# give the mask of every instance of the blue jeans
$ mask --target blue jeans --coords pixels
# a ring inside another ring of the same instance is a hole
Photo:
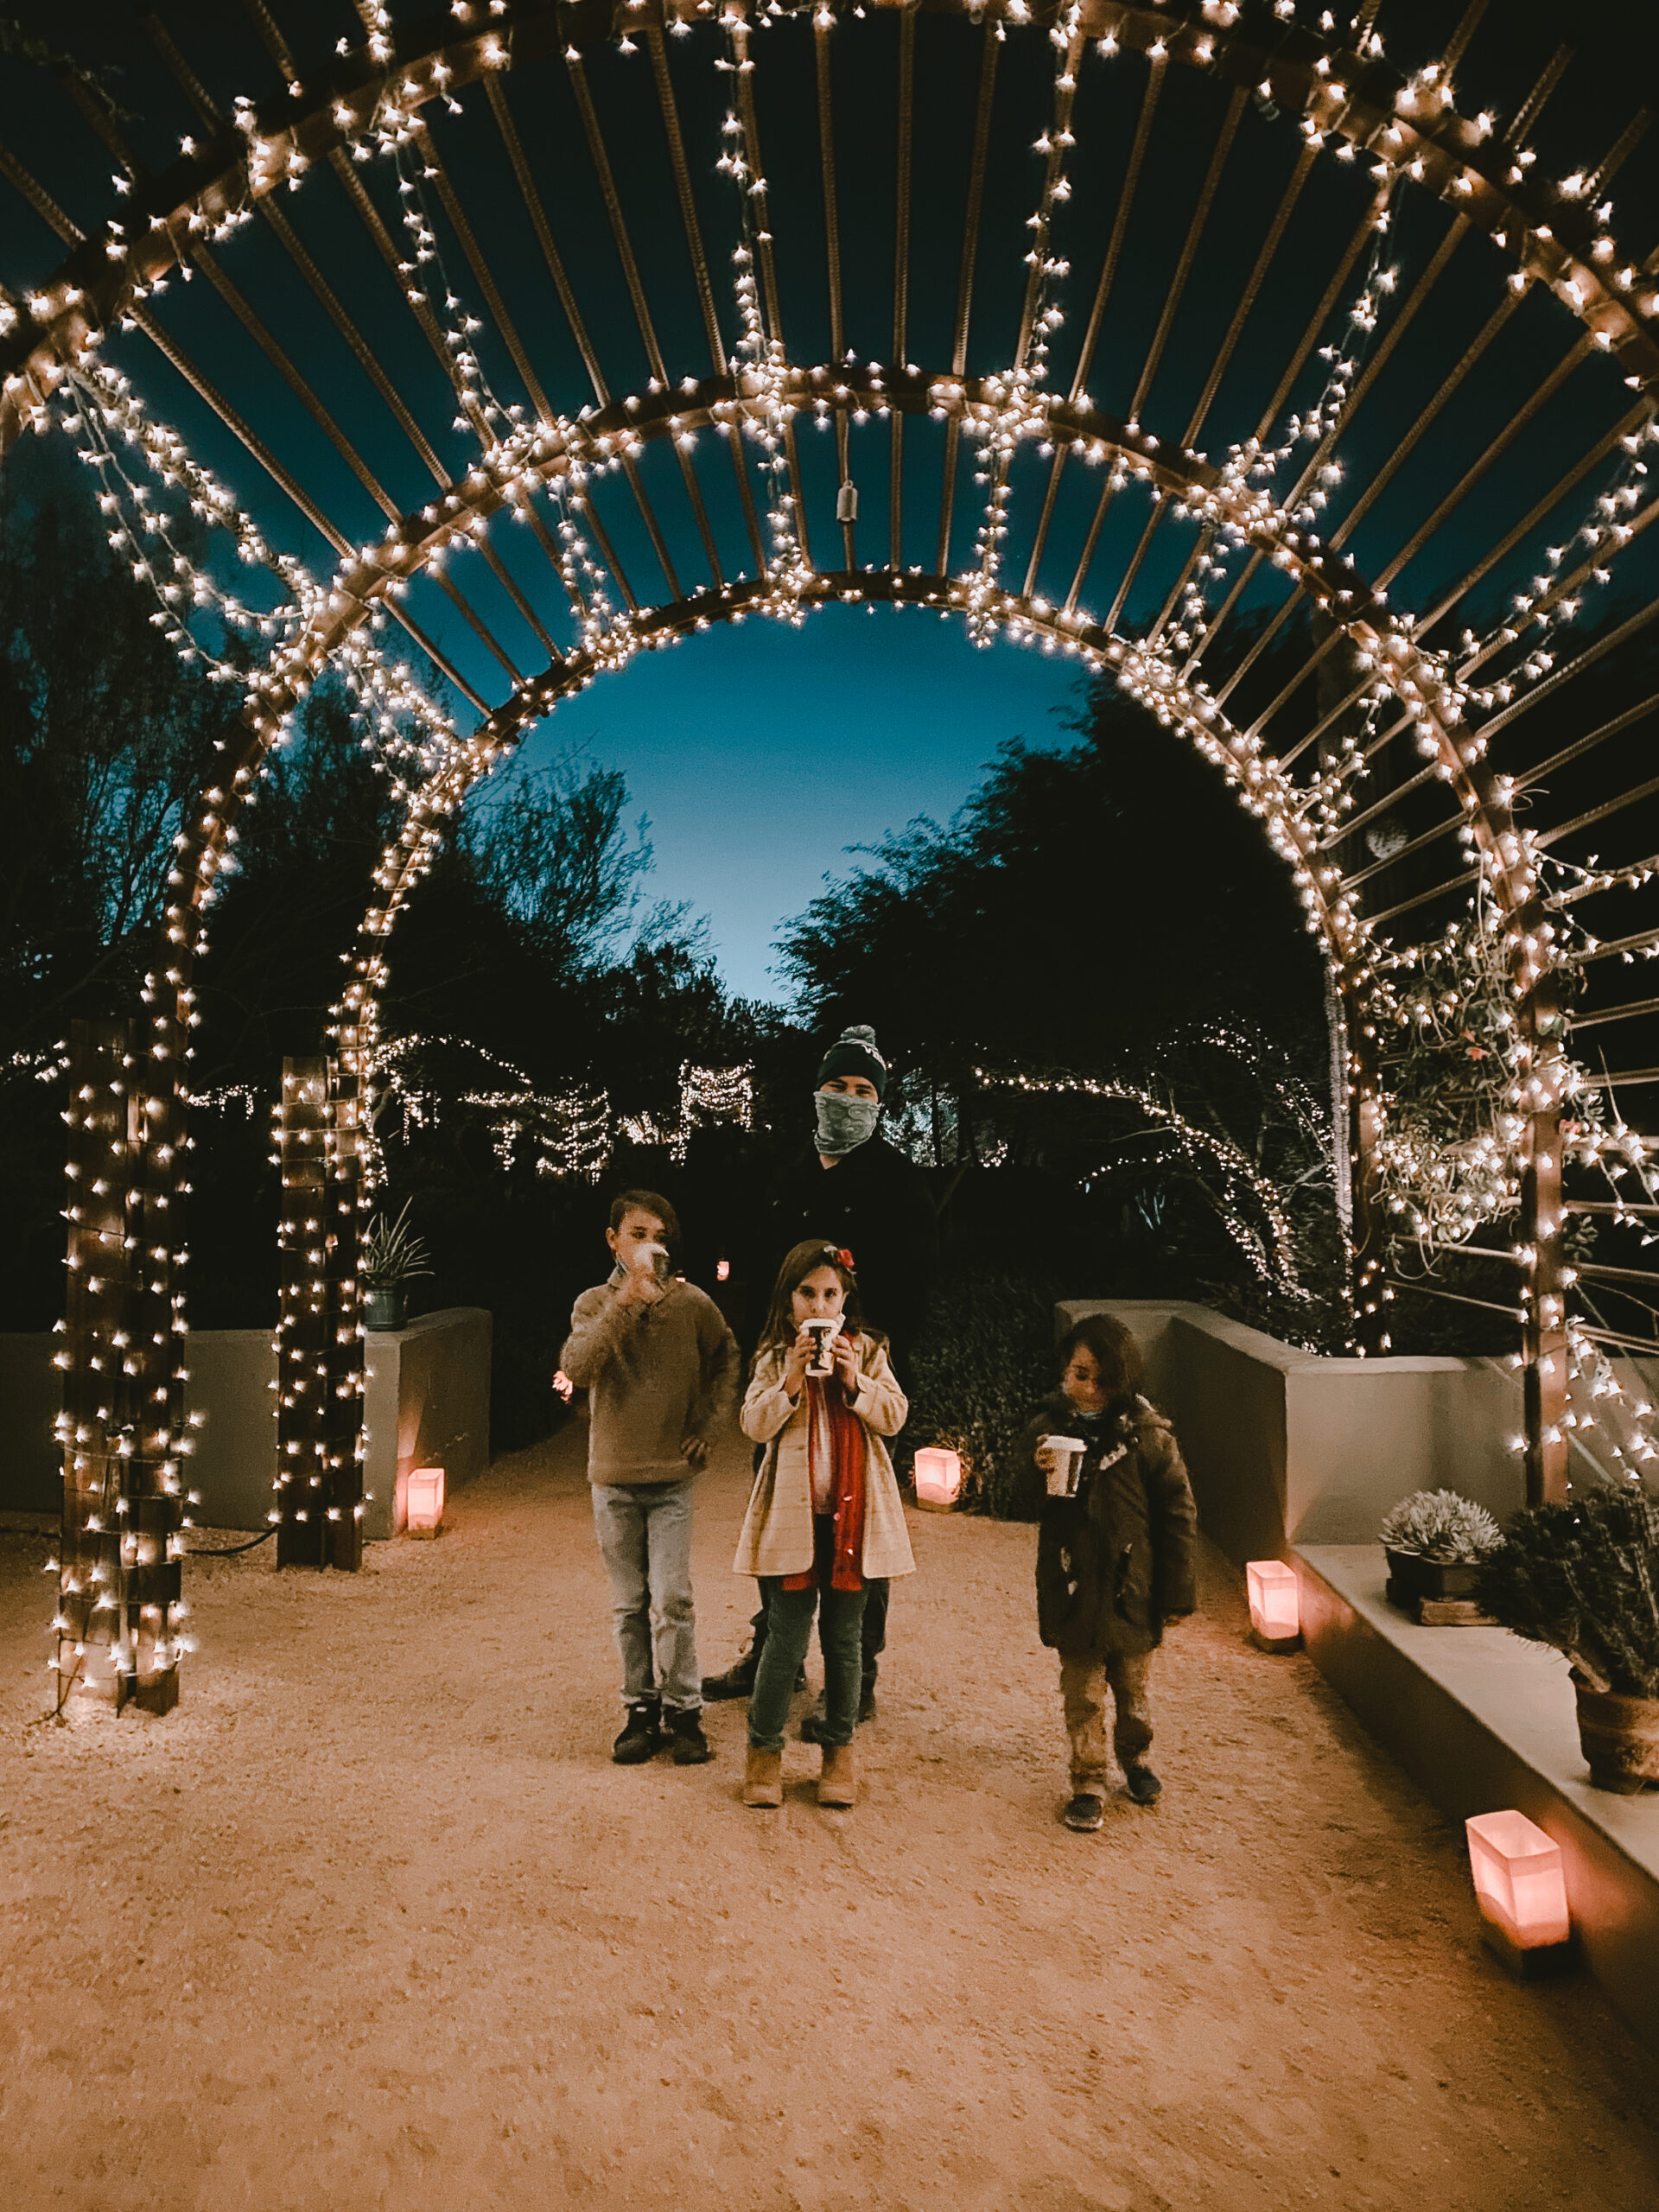
[[[702,1704],[690,1573],[693,1477],[681,1480],[626,1485],[592,1485],[596,1534],[611,1589],[613,1625],[623,1670],[622,1696],[626,1704],[657,1699],[670,1711],[697,1711]]]
[[[822,1606],[819,1632],[825,1668],[826,1712],[820,1738],[826,1749],[850,1745],[856,1726],[862,1675],[861,1626],[868,1586],[852,1592],[834,1589],[830,1578],[834,1523],[832,1515],[814,1516],[815,1582],[804,1590],[786,1590],[780,1580],[768,1580],[767,1632],[757,1666],[748,1710],[748,1740],[753,1749],[780,1750],[797,1678],[806,1653],[815,1611]]]

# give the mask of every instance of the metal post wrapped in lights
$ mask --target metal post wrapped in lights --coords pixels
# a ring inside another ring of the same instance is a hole
[[[1248,1562],[1246,1571],[1252,1639],[1262,1650],[1277,1654],[1299,1649],[1301,1642],[1298,1579],[1291,1568],[1277,1560]]]
[[[1572,1960],[1572,1932],[1560,1847],[1518,1810],[1508,1809],[1467,1819],[1465,1826],[1471,1871],[1486,1943],[1510,1971],[1525,1980],[1559,1971]]]
[[[446,1494],[446,1471],[441,1465],[411,1469],[406,1479],[405,1501],[407,1534],[417,1537],[435,1537],[441,1531]]]
[[[937,1510],[950,1510],[959,1502],[963,1484],[963,1468],[960,1456],[956,1451],[939,1447],[918,1449],[914,1457],[914,1479],[918,1505]]]

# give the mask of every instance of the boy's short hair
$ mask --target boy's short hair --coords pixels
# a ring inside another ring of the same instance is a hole
[[[651,1214],[662,1221],[666,1242],[671,1248],[679,1244],[682,1232],[678,1217],[671,1204],[658,1192],[642,1189],[629,1189],[620,1192],[613,1199],[610,1209],[609,1227],[613,1231],[619,1230],[629,1212],[637,1211]]]
[[[1144,1364],[1139,1344],[1129,1329],[1114,1315],[1102,1313],[1087,1316],[1072,1325],[1060,1343],[1059,1354],[1062,1371],[1077,1348],[1086,1347],[1094,1357],[1109,1404],[1136,1395],[1142,1390],[1145,1379]]]

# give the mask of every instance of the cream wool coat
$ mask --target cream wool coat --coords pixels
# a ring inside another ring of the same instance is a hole
[[[784,1353],[769,1347],[758,1359],[739,1417],[742,1430],[753,1442],[772,1445],[756,1477],[734,1561],[734,1571],[745,1575],[779,1577],[808,1572],[814,1563],[814,1530],[808,1455],[809,1417],[807,1394],[792,1406],[782,1385]],[[907,1416],[908,1403],[893,1375],[885,1344],[863,1333],[859,1339],[860,1391],[853,1409],[866,1428],[868,1443],[862,1573],[866,1578],[894,1578],[912,1573],[914,1567],[900,1495],[883,1438],[897,1433]]]

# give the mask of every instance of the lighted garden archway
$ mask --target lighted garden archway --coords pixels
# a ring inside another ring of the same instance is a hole
[[[270,89],[225,95],[245,54],[190,55],[151,17],[159,83],[189,113],[177,161],[147,165],[98,87],[67,75],[66,91],[121,166],[118,200],[80,221],[12,154],[3,174],[70,252],[0,306],[0,447],[27,423],[73,430],[181,651],[237,636],[253,656],[238,735],[179,839],[175,899],[143,1032],[99,1040],[73,1136],[102,1201],[72,1222],[64,1637],[79,1656],[103,1567],[137,1676],[163,1685],[175,1668],[183,1253],[165,1220],[182,1178],[191,978],[216,875],[285,719],[325,667],[341,667],[409,804],[379,876],[339,1024],[344,1112],[315,1098],[283,1138],[311,1152],[338,1236],[296,1218],[291,1289],[319,1325],[282,1437],[313,1507],[350,1527],[358,1373],[350,1095],[371,1044],[385,934],[465,790],[557,702],[639,649],[752,612],[794,621],[830,599],[879,599],[1023,635],[1105,670],[1217,763],[1291,867],[1347,1010],[1354,1105],[1357,1332],[1385,1349],[1389,1211],[1442,1243],[1518,1202],[1531,1493],[1564,1483],[1570,1369],[1629,1333],[1571,1321],[1563,1207],[1636,1219],[1651,1195],[1645,1141],[1613,1115],[1575,1114],[1575,1162],[1643,1176],[1643,1197],[1562,1195],[1561,1102],[1611,1086],[1572,1059],[1564,993],[1618,974],[1601,956],[1653,950],[1645,864],[1570,857],[1584,830],[1649,795],[1618,746],[1651,702],[1540,752],[1525,718],[1590,675],[1659,613],[1652,593],[1564,657],[1556,642],[1647,527],[1659,327],[1654,267],[1621,251],[1606,192],[1633,134],[1558,183],[1540,177],[1524,142],[1560,72],[1554,61],[1503,122],[1460,108],[1452,80],[1497,29],[1474,0],[1437,54],[1402,74],[1383,53],[1375,0],[1339,26],[1306,4],[830,5],[636,0],[617,8],[462,0],[433,17],[362,4],[362,37],[297,60],[266,0],[246,0]],[[1384,1033],[1472,895],[1464,957],[1513,1008],[1515,1047],[1484,1154],[1425,1163],[1391,1109]],[[302,519],[335,563],[320,576],[199,464],[122,371],[130,334],[142,380],[169,373],[260,488],[260,512]],[[169,494],[229,530],[267,594],[245,601],[168,537]],[[175,274],[207,279],[220,310],[211,375],[157,299]],[[1542,349],[1519,413],[1466,404],[1506,347]],[[470,728],[380,646],[397,627],[477,719]],[[1580,1021],[1643,1023],[1656,1003],[1613,994]],[[358,381],[351,428],[303,353]],[[873,134],[891,183],[872,212],[862,174]],[[1555,396],[1573,401],[1573,443],[1558,457]],[[1484,314],[1447,305],[1453,261]],[[112,1488],[128,1531],[88,1525]],[[401,327],[425,348],[417,370],[385,343]],[[365,334],[369,266],[389,321]],[[1553,823],[1541,808],[1545,776],[1567,779]],[[147,512],[124,448],[159,485]]]

